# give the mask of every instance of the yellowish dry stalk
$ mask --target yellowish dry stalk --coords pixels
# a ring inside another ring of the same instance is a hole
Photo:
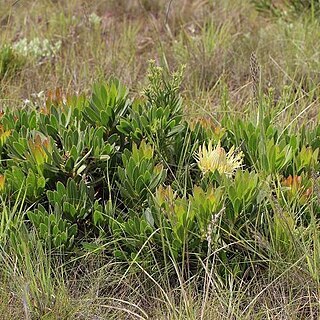
[[[252,82],[253,96],[254,102],[257,106],[259,101],[260,79],[260,66],[258,62],[256,54],[253,52],[251,53],[250,62],[250,73]]]

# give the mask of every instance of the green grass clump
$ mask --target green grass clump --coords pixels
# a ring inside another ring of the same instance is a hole
[[[25,63],[25,61],[24,57],[17,52],[9,45],[3,45],[0,49],[0,79],[1,79],[5,77],[11,77],[22,68]]]
[[[319,17],[320,7],[319,2],[315,0],[292,0],[281,2],[282,1],[260,0],[252,0],[258,10],[278,17],[284,16],[288,16],[288,11],[292,14],[299,15],[303,13],[311,14],[312,18]]]

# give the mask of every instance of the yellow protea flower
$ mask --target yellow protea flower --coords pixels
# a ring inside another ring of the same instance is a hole
[[[211,140],[210,140],[207,147],[205,143],[199,147],[198,153],[194,156],[197,162],[200,169],[204,175],[209,172],[215,172],[216,169],[220,174],[225,174],[229,176],[232,176],[238,168],[242,167],[243,157],[243,153],[236,150],[234,146],[227,152],[221,147],[220,140],[214,148]]]

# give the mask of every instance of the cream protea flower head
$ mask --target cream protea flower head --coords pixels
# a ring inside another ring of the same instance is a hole
[[[242,166],[243,158],[243,153],[236,150],[234,146],[227,152],[221,146],[220,142],[213,148],[212,144],[212,140],[210,140],[207,147],[204,142],[203,145],[199,147],[199,151],[194,156],[197,162],[200,169],[204,175],[208,172],[213,172],[216,170],[221,174],[225,174],[229,176],[233,175],[237,169]]]

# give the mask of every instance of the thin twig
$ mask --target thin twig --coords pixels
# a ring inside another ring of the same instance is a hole
[[[172,2],[174,1],[172,0],[170,0],[167,7],[165,20],[165,24],[166,26],[168,22],[168,18]]]
[[[20,0],[16,0],[16,2],[15,0],[11,6],[13,7],[14,6],[19,2],[20,2]]]

